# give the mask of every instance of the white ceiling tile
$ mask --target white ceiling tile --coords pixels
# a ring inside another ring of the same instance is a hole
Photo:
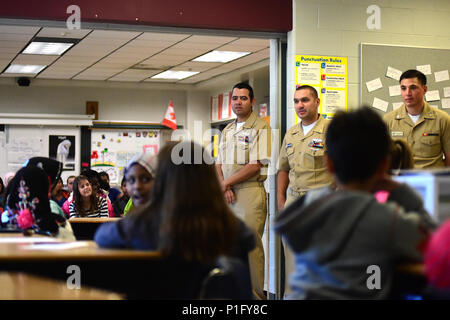
[[[66,28],[57,28],[45,27],[35,36],[40,37],[62,38],[79,39],[83,38],[93,30],[87,29],[78,29],[70,30]]]
[[[262,48],[271,46],[270,45],[270,40],[268,39],[247,38],[240,38],[236,40],[231,43],[236,44],[246,46],[244,45],[253,46],[257,46]]]
[[[107,80],[116,81],[141,81],[163,71],[164,70],[141,70],[129,69]]]
[[[0,73],[0,77],[10,78],[13,77],[28,77],[33,78],[37,75],[33,73],[33,74],[13,73],[2,73],[1,75]]]
[[[33,35],[37,32],[39,31],[40,27],[17,26],[14,26],[0,25],[0,33],[9,33],[26,34]]]
[[[110,77],[107,75],[81,75],[71,78],[74,80],[90,80],[103,81],[108,79]]]
[[[12,33],[0,33],[0,41],[12,41],[23,42],[27,43],[29,41],[33,38],[33,35],[28,34]]]
[[[4,52],[0,50],[0,60],[8,60],[8,63],[13,59],[16,55],[17,54],[13,53]]]
[[[160,40],[165,41],[170,41],[177,42],[187,38],[191,35],[187,34],[179,34],[159,33],[153,33],[145,32],[136,39],[141,40],[147,40],[156,41]]]
[[[149,40],[140,40],[136,39],[138,40],[133,40],[128,43],[127,46],[137,47],[154,48],[160,48],[158,49],[170,47],[176,43],[176,41],[169,41],[157,40],[153,41]]]
[[[59,74],[40,74],[35,78],[44,79],[55,79],[64,80],[71,79],[73,76],[73,74],[68,74],[63,73]]]
[[[2,70],[12,62],[25,64],[44,64],[49,66],[39,74],[38,78],[53,79],[67,79],[125,81],[165,82],[174,83],[195,83],[254,63],[268,58],[270,54],[269,45],[269,40],[218,36],[164,33],[116,31],[106,30],[68,30],[64,28],[48,28],[5,26],[0,26],[0,69]],[[77,38],[82,40],[61,56],[24,55],[19,53],[35,35],[42,37],[56,37]],[[254,53],[226,64],[193,62],[189,60],[215,49],[235,51],[249,51]],[[146,79],[166,69],[197,71],[201,73],[182,80]],[[157,70],[144,70],[128,69],[134,66],[141,66]],[[12,77],[23,76],[8,74],[1,77]]]
[[[20,41],[0,40],[0,48],[13,48],[17,50],[17,53],[21,51],[25,46],[28,42],[29,41]]]
[[[175,83],[179,80],[173,79],[153,79],[149,78],[149,79],[144,80],[144,82],[158,82],[171,83]]]
[[[219,63],[213,63],[195,62],[187,62],[173,68],[173,70],[178,70],[197,71],[202,72],[219,66],[223,64]]]
[[[88,38],[105,39],[115,39],[130,40],[134,38],[135,38],[141,34],[141,32],[118,31],[105,30],[94,30],[93,32],[89,34]]]
[[[29,64],[44,65],[48,65],[50,64],[60,57],[61,56],[55,55],[46,55],[26,54],[19,54],[12,62],[12,63],[17,64]]]
[[[239,38],[233,37],[212,36],[196,35],[194,35],[184,40],[183,42],[189,43],[220,44],[225,44],[232,41],[233,41]]]

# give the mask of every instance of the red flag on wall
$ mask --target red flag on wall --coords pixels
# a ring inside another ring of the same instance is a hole
[[[178,129],[177,128],[176,120],[175,116],[174,109],[172,101],[170,101],[169,105],[166,112],[165,117],[162,122],[162,124],[174,130]]]

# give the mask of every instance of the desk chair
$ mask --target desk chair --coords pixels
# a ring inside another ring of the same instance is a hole
[[[200,290],[199,299],[249,300],[252,299],[252,292],[249,267],[236,258],[222,256],[217,259],[216,263],[204,279]]]

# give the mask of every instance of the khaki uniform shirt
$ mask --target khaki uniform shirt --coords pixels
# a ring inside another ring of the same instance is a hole
[[[267,175],[268,164],[270,160],[271,150],[271,129],[268,123],[262,119],[258,117],[253,111],[250,116],[239,130],[236,131],[236,121],[229,124],[223,129],[217,162],[219,164],[221,164],[224,178],[226,179],[238,171],[249,163],[255,163],[258,159],[262,165],[260,173],[250,178],[245,182],[235,185],[237,186],[250,182],[262,182],[266,179]]]
[[[325,157],[325,134],[329,121],[320,116],[317,122],[305,137],[303,131],[302,124],[300,123],[290,128],[285,135],[280,152],[278,164],[278,170],[289,171],[289,189],[300,194],[314,188],[319,188],[331,184],[332,179],[326,168]]]
[[[443,152],[450,152],[450,116],[443,111],[432,107],[426,102],[424,102],[424,109],[419,119],[415,125],[408,114],[404,105],[397,109],[385,115],[384,120],[388,127],[390,135],[394,139],[403,139],[407,141],[413,152],[415,165],[415,168],[435,168],[444,167]]]

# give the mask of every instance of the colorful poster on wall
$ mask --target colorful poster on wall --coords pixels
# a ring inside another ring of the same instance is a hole
[[[297,87],[301,85],[309,85],[313,87],[317,90],[320,100],[320,105],[319,110],[320,114],[330,117],[338,110],[343,110],[347,111],[348,107],[347,103],[348,99],[348,80],[347,57],[322,56],[300,55],[296,55],[295,64],[295,82]],[[295,113],[295,123],[299,122]]]
[[[57,135],[49,135],[49,158],[55,159],[63,163],[63,168],[66,170],[75,170],[75,136]]]
[[[125,129],[106,129],[103,131],[97,130],[93,130],[91,136],[92,145],[91,146],[91,169],[98,171],[106,171],[109,175],[111,184],[119,184],[123,175],[123,171],[126,167],[131,159],[136,155],[143,152],[148,152],[152,154],[157,154],[159,150],[161,136],[159,130]]]

